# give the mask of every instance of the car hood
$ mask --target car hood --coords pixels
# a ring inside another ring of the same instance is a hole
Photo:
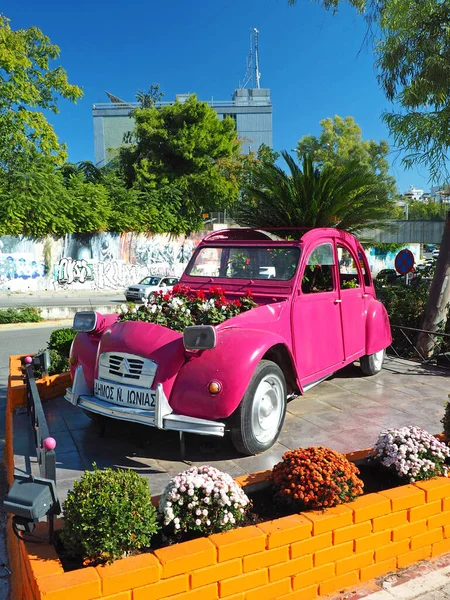
[[[185,360],[183,340],[182,334],[160,325],[137,321],[127,321],[125,322],[116,322],[105,331],[100,340],[98,355],[104,352],[124,352],[153,360],[158,366],[156,379],[162,383],[175,377]]]

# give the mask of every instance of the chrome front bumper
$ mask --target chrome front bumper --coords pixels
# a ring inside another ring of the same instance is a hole
[[[72,387],[66,390],[65,399],[75,406],[97,414],[113,418],[142,424],[166,430],[170,430],[223,437],[225,433],[225,424],[220,422],[202,419],[176,414],[172,410],[165,395],[161,384],[157,384],[156,391],[155,410],[149,410],[117,405],[93,396],[86,383],[81,364],[76,370]]]

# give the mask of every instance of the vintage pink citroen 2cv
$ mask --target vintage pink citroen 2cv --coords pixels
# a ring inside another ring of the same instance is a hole
[[[179,282],[208,303],[212,287],[219,285],[230,306],[240,306],[238,299],[250,293],[254,307],[214,325],[203,324],[186,327],[183,332],[173,330],[170,323],[125,320],[119,315],[104,316],[94,312],[78,312],[73,326],[78,332],[72,346],[70,359],[73,384],[67,391],[66,399],[89,413],[144,424],[162,429],[218,436],[229,431],[237,451],[250,455],[264,451],[274,444],[283,425],[288,399],[304,392],[342,367],[358,360],[364,374],[373,375],[381,370],[386,349],[392,341],[387,312],[377,299],[363,248],[353,235],[337,229],[319,228],[291,234],[300,239],[285,241],[270,233],[247,229],[222,230],[207,235],[196,249]],[[148,310],[148,306],[134,310]]]

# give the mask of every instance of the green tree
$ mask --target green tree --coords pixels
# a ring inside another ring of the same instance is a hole
[[[66,211],[71,221],[69,232],[76,233],[86,233],[104,231],[108,229],[108,223],[111,212],[111,208],[107,189],[101,184],[97,184],[86,180],[82,173],[77,173],[70,176],[67,185],[67,193],[68,199]]]
[[[203,223],[202,212],[230,207],[238,199],[242,166],[234,121],[228,117],[220,121],[214,110],[204,102],[199,102],[194,94],[184,102],[176,102],[170,106],[137,108],[132,113],[135,123],[131,138],[132,144],[121,148],[119,158],[120,167],[124,174],[128,187],[134,187],[148,199],[147,224],[148,231],[154,231],[153,227],[172,233],[185,233],[200,229]]]
[[[68,215],[69,194],[65,186],[62,174],[55,168],[51,159],[35,156],[27,170],[16,170],[9,172],[0,171],[0,235],[22,235],[34,238],[40,238],[50,235],[60,236],[73,230],[72,221]]]
[[[52,157],[55,162],[61,164],[67,157],[66,147],[60,144],[55,132],[41,110],[48,110],[54,113],[58,112],[57,101],[59,96],[74,102],[83,95],[79,87],[69,84],[65,70],[61,67],[50,68],[50,61],[58,58],[60,51],[37,27],[13,31],[10,26],[10,20],[0,14],[0,166],[6,171],[27,163],[34,155],[36,151],[43,155]]]
[[[292,157],[284,151],[282,155],[288,168],[288,173],[282,168],[270,162],[254,173],[253,180],[245,189],[245,200],[236,208],[235,217],[240,225],[259,228],[270,227],[336,227],[352,231],[376,227],[388,218],[394,202],[388,198],[385,187],[379,176],[366,166],[354,161],[348,161],[339,167],[332,166],[316,167],[312,156],[308,154],[301,155],[302,167],[298,166]]]
[[[328,166],[341,166],[348,161],[354,161],[369,168],[384,181],[388,195],[393,197],[397,192],[395,180],[389,173],[389,164],[386,158],[389,152],[389,144],[383,140],[378,143],[374,140],[363,140],[361,129],[352,117],[341,117],[336,115],[332,118],[326,118],[320,122],[322,130],[320,136],[307,135],[302,137],[297,144],[297,153],[300,157],[305,153],[312,155],[315,164],[321,168]]]

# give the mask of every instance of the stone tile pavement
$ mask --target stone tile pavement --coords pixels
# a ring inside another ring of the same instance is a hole
[[[44,407],[51,434],[56,438],[57,476],[58,493],[63,500],[77,477],[95,461],[99,467],[113,466],[131,468],[147,478],[153,495],[161,493],[171,477],[193,464],[197,465],[208,463],[235,476],[270,468],[279,461],[286,450],[308,445],[324,445],[341,452],[348,452],[372,447],[382,427],[417,425],[435,434],[442,430],[441,420],[450,387],[450,372],[398,359],[388,359],[382,372],[374,377],[364,377],[357,365],[349,366],[300,397],[289,402],[286,420],[278,441],[270,450],[258,456],[242,457],[236,453],[229,439],[208,438],[191,434],[186,436],[186,452],[183,460],[180,451],[178,432],[162,432],[149,427],[110,420],[102,437],[94,423],[80,410],[71,405],[62,398],[46,403]],[[31,430],[25,413],[14,416],[15,448],[15,461],[18,469],[33,468],[33,462],[30,458]]]

